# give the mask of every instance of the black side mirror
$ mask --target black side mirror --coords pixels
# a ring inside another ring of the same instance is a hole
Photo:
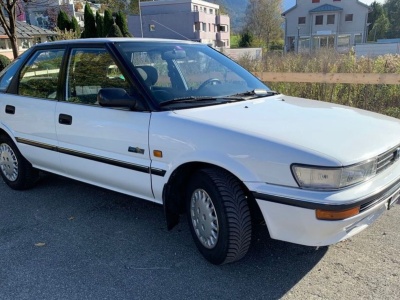
[[[137,102],[135,98],[127,93],[125,89],[119,88],[101,88],[97,95],[97,100],[100,105],[104,107],[126,107],[131,109],[135,108]]]

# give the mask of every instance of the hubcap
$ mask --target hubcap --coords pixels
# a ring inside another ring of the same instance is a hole
[[[0,145],[0,167],[2,172],[6,178],[10,181],[14,181],[17,179],[18,175],[18,161],[16,156],[12,148],[7,144],[4,143]]]
[[[219,229],[218,219],[214,205],[211,199],[205,190],[201,189],[196,189],[193,193],[191,198],[190,209],[192,223],[197,236],[199,240],[205,248],[211,249],[215,247],[218,241]]]

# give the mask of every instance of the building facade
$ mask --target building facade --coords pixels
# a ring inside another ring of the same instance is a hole
[[[128,17],[128,24],[130,32],[135,37],[180,39],[198,41],[216,47],[230,48],[230,21],[229,16],[219,14],[219,5],[200,0],[161,0],[156,1],[140,2],[140,15],[133,15]]]
[[[340,52],[348,52],[354,45],[366,42],[368,26],[367,21],[370,10],[369,6],[357,0],[296,0],[296,5],[286,11],[282,15],[285,20],[285,51],[308,52],[326,48],[332,48]]]

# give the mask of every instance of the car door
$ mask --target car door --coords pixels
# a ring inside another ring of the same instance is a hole
[[[54,116],[58,95],[57,93],[60,71],[65,50],[60,47],[55,49],[39,49],[33,52],[29,59],[24,63],[17,77],[12,79],[17,84],[12,84],[7,93],[1,95],[2,99],[1,101],[0,118],[3,126],[16,141],[19,149],[23,156],[31,162],[34,166],[47,170],[55,172],[59,172],[59,157],[57,151],[57,138],[55,128],[55,120]]]
[[[97,93],[101,88],[114,87],[129,89],[130,85],[125,79],[110,55],[105,48],[99,47],[97,48],[71,48],[68,60],[64,101],[58,103],[56,109],[56,130],[58,139],[61,162],[64,172],[70,177],[125,193],[151,200],[153,199],[150,177],[150,158],[148,144],[148,130],[150,119],[150,112],[132,111],[128,109],[107,108],[99,106],[97,102]]]

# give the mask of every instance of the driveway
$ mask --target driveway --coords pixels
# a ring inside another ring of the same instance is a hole
[[[400,299],[400,204],[387,212],[370,228],[353,238],[333,246],[316,249],[272,240],[268,238],[266,228],[260,224],[255,230],[252,247],[245,259],[233,264],[222,266],[214,266],[205,261],[198,253],[193,242],[185,218],[173,231],[167,232],[162,206],[56,176],[47,174],[34,189],[22,192],[10,190],[0,179],[0,299],[216,299]]]

